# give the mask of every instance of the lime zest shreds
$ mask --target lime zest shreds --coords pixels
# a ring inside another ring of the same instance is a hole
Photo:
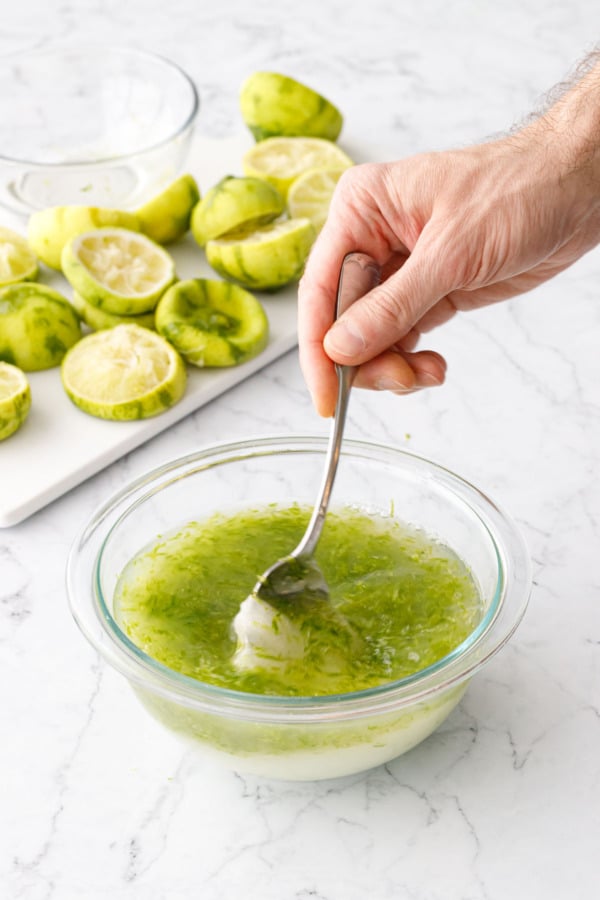
[[[346,507],[329,512],[316,556],[330,588],[331,602],[363,639],[363,652],[355,654],[351,643],[339,645],[320,609],[308,607],[298,610],[295,621],[308,637],[306,653],[276,670],[239,670],[235,665],[231,622],[239,610],[241,599],[250,595],[258,574],[299,542],[311,512],[302,506],[275,507],[267,505],[229,515],[218,514],[198,522],[191,522],[157,540],[130,561],[121,574],[114,596],[115,616],[120,626],[142,651],[172,669],[219,687],[268,695],[289,696],[323,695],[363,690],[406,677],[443,659],[465,640],[482,619],[481,596],[466,566],[448,547],[404,524]],[[327,643],[346,656],[339,667],[330,668]]]

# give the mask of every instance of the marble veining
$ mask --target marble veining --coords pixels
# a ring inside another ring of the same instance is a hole
[[[597,553],[600,528],[600,257],[598,249],[554,280],[519,300],[463,315],[426,339],[449,359],[448,383],[442,388],[404,398],[353,392],[347,434],[408,448],[461,472],[512,513],[526,537],[533,561],[534,589],[526,617],[509,645],[474,679],[462,702],[437,733],[412,752],[368,773],[320,783],[280,783],[224,771],[167,735],[145,714],[123,679],[100,663],[79,633],[66,606],[64,575],[67,553],[77,531],[99,503],[146,469],[215,441],[290,432],[326,434],[328,423],[315,419],[293,351],[100,473],[18,526],[0,532],[0,898],[20,900],[354,900],[587,900],[598,895],[597,855],[600,832],[600,582]],[[236,98],[242,79],[256,68],[279,69],[313,84],[341,107],[346,119],[341,143],[364,160],[461,145],[505,131],[530,113],[594,42],[589,0],[398,3],[374,0],[367,7],[330,0],[194,3],[190,0],[89,4],[28,0],[3,7],[0,53],[75,41],[122,43],[158,51],[182,64],[197,82],[202,104],[199,133],[224,138],[241,129]]]

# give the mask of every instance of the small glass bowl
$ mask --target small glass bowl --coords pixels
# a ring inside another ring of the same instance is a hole
[[[190,77],[174,63],[153,54],[135,49],[101,46],[40,49],[6,55],[0,58],[0,204],[21,215],[53,205],[79,204],[131,208],[145,200],[178,174],[187,154],[199,107],[198,93]]]
[[[406,451],[353,440],[344,440],[332,505],[357,507],[364,512],[395,517],[442,541],[466,563],[482,594],[483,616],[473,633],[447,657],[407,678],[370,689],[342,695],[315,697],[273,697],[223,689],[174,672],[145,654],[118,627],[111,607],[118,577],[131,558],[160,534],[219,512],[226,514],[270,503],[311,505],[321,478],[327,440],[309,437],[272,437],[215,446],[164,465],[137,480],[110,499],[96,513],[73,545],[68,564],[67,581],[71,610],[82,631],[104,658],[128,679],[143,705],[164,725],[206,753],[214,754],[235,770],[289,780],[312,780],[347,775],[379,765],[411,749],[434,731],[458,703],[471,677],[510,639],[526,608],[531,584],[529,556],[513,521],[479,490],[441,466]]]

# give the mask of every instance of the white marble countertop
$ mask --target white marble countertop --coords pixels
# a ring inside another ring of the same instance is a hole
[[[268,782],[202,765],[142,711],[122,678],[100,663],[71,620],[65,596],[64,567],[73,537],[98,503],[138,473],[208,443],[254,434],[326,432],[309,403],[293,351],[16,527],[0,531],[0,896],[9,900],[208,900],[317,898],[321,900],[558,900],[597,897],[600,826],[600,578],[597,574],[600,498],[600,251],[592,252],[566,273],[524,298],[462,317],[433,335],[429,345],[445,353],[450,366],[446,387],[404,398],[354,392],[348,434],[407,447],[451,467],[495,497],[519,522],[531,550],[535,583],[529,610],[514,639],[473,682],[464,700],[438,732],[412,752],[381,768],[342,780],[299,784]],[[88,5],[27,0],[3,6],[0,53],[59,40],[117,41],[161,52],[182,64],[197,81],[203,104],[199,133],[224,138],[240,128],[236,95],[242,78],[259,67],[283,71],[314,85],[339,105],[347,116],[342,145],[369,140],[374,159],[464,144],[504,129],[534,106],[544,91],[564,75],[595,39],[590,0],[427,1],[419,4],[373,0],[368,4],[279,0],[150,3],[146,0]]]

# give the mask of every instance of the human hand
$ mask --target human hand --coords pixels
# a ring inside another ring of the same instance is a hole
[[[391,163],[355,166],[344,173],[334,194],[327,222],[313,248],[299,289],[299,340],[301,368],[319,414],[332,415],[336,394],[334,362],[359,366],[355,385],[401,393],[443,382],[446,366],[442,356],[430,350],[414,351],[421,335],[448,320],[458,310],[469,310],[526,292],[569,266],[600,240],[600,187],[597,181],[597,154],[583,151],[569,133],[568,116],[562,111],[549,120],[547,116],[512,137],[462,150],[422,155]],[[382,268],[382,283],[358,301],[332,326],[337,280],[344,255],[357,250],[371,255]]]

